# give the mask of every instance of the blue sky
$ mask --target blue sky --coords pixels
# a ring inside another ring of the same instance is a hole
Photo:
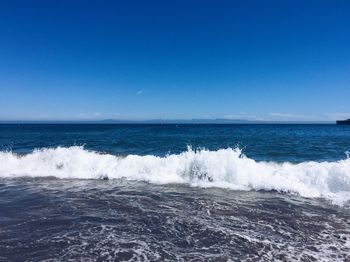
[[[241,118],[255,120],[329,120],[350,117],[350,1],[276,1],[204,1],[179,0],[175,1],[53,1],[13,1],[0,2],[0,120],[97,119],[111,118],[122,119],[182,118]]]

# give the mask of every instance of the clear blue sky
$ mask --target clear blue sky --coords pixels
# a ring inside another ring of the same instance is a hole
[[[165,1],[77,1],[65,0],[21,1],[9,0],[0,2],[0,119],[102,119],[106,118],[127,119],[174,118],[235,118],[281,120],[327,120],[350,117],[350,1],[319,0],[311,1],[260,1],[193,1],[187,0]]]

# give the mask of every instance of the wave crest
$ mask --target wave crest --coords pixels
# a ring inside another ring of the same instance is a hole
[[[131,155],[120,157],[86,150],[82,147],[75,146],[66,148],[61,147],[36,150],[29,154],[20,156],[11,152],[0,152],[0,177],[42,177],[51,176],[68,179],[95,179],[106,178],[113,179],[122,178],[132,180],[138,180],[164,184],[169,183],[185,183],[193,186],[230,188],[236,190],[275,190],[280,192],[295,193],[305,197],[323,197],[337,204],[341,204],[350,200],[350,159],[331,162],[306,162],[295,164],[287,162],[281,163],[256,161],[243,155],[240,149],[222,149],[215,151],[190,149],[180,154],[174,154],[161,157],[150,155],[145,156]]]

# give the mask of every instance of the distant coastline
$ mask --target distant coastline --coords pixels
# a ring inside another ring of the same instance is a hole
[[[0,124],[107,124],[134,125],[142,124],[167,125],[174,125],[178,124],[183,125],[195,125],[218,124],[226,125],[243,124],[336,124],[336,121],[272,121],[256,120],[234,119],[161,119],[139,120],[130,120],[108,119],[104,119],[102,120],[0,120]]]

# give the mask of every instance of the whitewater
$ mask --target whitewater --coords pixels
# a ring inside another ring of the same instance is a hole
[[[215,187],[246,191],[252,190],[275,191],[283,193],[295,194],[309,198],[324,198],[338,205],[342,205],[350,200],[350,159],[318,162],[314,161],[307,161],[299,163],[264,161],[259,161],[246,157],[239,148],[228,148],[211,151],[204,149],[193,150],[189,146],[187,151],[177,154],[169,154],[163,157],[151,155],[136,155],[118,156],[85,149],[81,146],[72,146],[70,147],[62,147],[37,149],[30,153],[22,155],[7,151],[0,152],[0,177],[5,178],[28,177],[53,177],[61,179],[121,179],[141,181],[158,184],[181,183],[199,187]]]

